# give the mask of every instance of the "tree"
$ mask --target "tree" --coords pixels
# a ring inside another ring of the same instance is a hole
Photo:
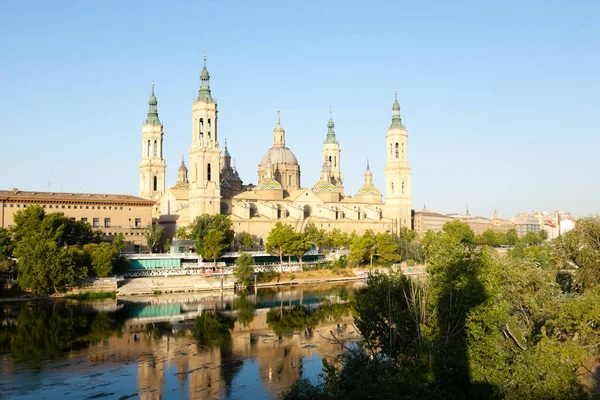
[[[375,236],[375,249],[380,259],[386,262],[395,262],[400,261],[400,257],[398,253],[398,246],[391,234],[386,232],[384,233],[380,233]]]
[[[241,244],[246,250],[252,248],[252,247],[254,243],[254,239],[250,233],[246,232],[241,232],[239,235],[238,240]]]
[[[95,242],[98,239],[90,224],[84,221],[78,221],[71,225],[73,226],[68,234],[67,244],[71,245],[75,245],[81,248],[86,244]]]
[[[546,241],[548,238],[548,231],[544,229],[541,229],[539,233],[539,235],[542,240],[542,241]]]
[[[95,276],[101,278],[109,276],[113,269],[113,262],[118,258],[119,254],[114,243],[103,242],[99,244],[88,244],[83,247],[84,252],[90,255],[91,270]]]
[[[215,229],[210,229],[207,234],[204,238],[203,253],[203,257],[210,260],[214,260],[215,269],[217,264],[217,260],[224,254],[225,250],[229,247],[229,243],[226,243],[226,237],[224,233]]]
[[[162,238],[163,233],[164,231],[164,227],[158,223],[154,223],[147,226],[145,233],[146,243],[150,253],[152,253]]]
[[[484,230],[483,234],[476,236],[475,241],[477,244],[490,246],[491,247],[496,247],[506,243],[506,236],[500,232],[493,231],[492,229],[489,229],[485,231]]]
[[[289,247],[293,240],[294,235],[294,231],[291,225],[285,224],[285,225],[280,222],[277,222],[270,232],[267,238],[266,247],[266,251],[274,255],[279,256],[281,265],[283,262],[283,256],[288,254]]]
[[[222,232],[224,236],[223,242],[229,246],[232,242],[234,237],[234,232],[232,228],[232,224],[229,216],[220,214],[214,215],[202,214],[195,219],[193,223],[189,226],[190,238],[196,241],[196,252],[199,254],[203,254],[204,240],[209,231],[212,229]]]
[[[405,226],[402,226],[400,230],[399,237],[405,240],[406,242],[411,243],[415,242],[417,238],[417,233],[413,230]]]
[[[455,221],[446,222],[443,227],[442,231],[456,239],[464,245],[473,245],[475,237],[474,233],[468,224],[464,223],[459,220],[453,220]]]
[[[534,245],[541,244],[542,240],[540,236],[535,232],[531,231],[528,231],[520,240],[521,242],[527,245]]]
[[[289,249],[290,253],[297,257],[302,266],[303,258],[304,254],[310,250],[312,246],[307,239],[304,234],[300,233],[294,233],[291,244]]]
[[[233,270],[233,274],[236,280],[236,282],[242,286],[246,286],[250,284],[250,279],[254,273],[254,269],[255,261],[251,255],[247,253],[240,252],[238,257],[235,262],[236,266],[237,267]]]
[[[18,260],[19,282],[20,287],[33,290],[37,294],[43,294],[57,292],[64,292],[74,285],[77,281],[87,275],[87,268],[83,267],[79,268],[75,263],[73,250],[60,245],[53,238],[48,238],[44,232],[39,232],[21,238],[14,252]]]
[[[351,267],[356,267],[363,264],[370,262],[370,258],[373,253],[374,255],[375,239],[370,235],[366,234],[362,236],[357,236],[354,238],[350,247],[350,253],[348,256],[348,265]]]
[[[176,237],[181,240],[185,240],[189,239],[189,234],[188,227],[184,226],[180,226],[177,228]]]
[[[506,234],[507,240],[507,244],[511,246],[512,246],[516,245],[519,240],[518,236],[515,229],[514,228],[509,230],[508,230]]]
[[[9,231],[4,228],[0,228],[0,273],[12,272],[15,266],[13,259],[13,245],[11,235]]]

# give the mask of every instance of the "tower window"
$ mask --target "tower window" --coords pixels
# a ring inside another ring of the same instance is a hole
[[[212,120],[208,119],[207,132],[207,136],[210,141],[211,138],[211,121]]]
[[[402,155],[404,159],[404,141],[402,144]]]
[[[157,176],[154,176],[153,179],[153,190],[156,191],[157,191]]]
[[[392,183],[391,186],[391,193],[394,194],[394,183]]]
[[[288,177],[288,185],[291,186],[292,184],[292,177],[290,174]]]
[[[390,144],[390,156],[392,156],[393,152],[393,147],[391,143]]]
[[[155,139],[154,144],[154,157],[157,157],[158,153],[157,145],[157,141]]]
[[[401,189],[403,195],[404,193],[404,182],[402,182],[402,186]]]
[[[395,145],[395,158],[399,158],[399,145],[397,142]]]
[[[199,120],[199,140],[202,140],[203,138],[203,120],[201,117]]]
[[[337,158],[335,155],[334,160],[334,167],[337,167]]]
[[[332,156],[329,156],[329,163],[332,163]]]
[[[211,164],[209,164],[211,163],[207,164],[207,180],[210,181],[211,181]]]
[[[150,157],[150,140],[148,140],[147,143],[147,157]]]

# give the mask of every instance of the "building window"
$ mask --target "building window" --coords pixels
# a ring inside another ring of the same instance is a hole
[[[395,158],[399,158],[399,145],[397,142],[395,145]]]
[[[93,228],[99,228],[99,218],[93,218]]]
[[[157,176],[154,176],[153,181],[153,190],[156,191],[157,191]]]
[[[110,228],[110,222],[111,222],[110,218],[104,218],[104,228]]]
[[[69,209],[71,209],[71,206],[69,205],[66,207]],[[63,208],[64,208],[64,207],[63,206]]]
[[[13,208],[14,205],[12,204],[10,204],[10,208]]]
[[[402,194],[404,194],[404,182],[402,182],[402,188],[401,186]]]
[[[209,164],[211,163],[207,164],[207,180],[210,181],[211,181],[211,164]],[[210,119],[209,121],[209,128],[210,126]]]
[[[15,205],[18,207],[16,208],[20,208],[20,204]]]
[[[204,119],[200,118],[199,123],[199,140],[202,140],[203,138],[203,120]]]
[[[87,218],[84,217],[82,218],[81,219],[82,222],[87,222]]]
[[[53,205],[49,205],[49,208],[53,208]]]
[[[337,156],[334,156],[334,167],[337,167]]]
[[[394,183],[392,183],[391,186],[391,193],[394,194]]]
[[[150,140],[148,140],[147,143],[147,157],[150,157]]]
[[[288,176],[288,185],[290,185],[291,187],[292,183],[292,178],[291,176],[292,175]]]
[[[112,210],[112,206],[109,206],[109,210]]]
[[[135,227],[137,228],[141,228],[141,218],[135,218]]]
[[[157,142],[155,139],[154,144],[154,157],[157,157],[158,151],[157,146]]]
[[[65,207],[65,205],[62,205],[61,208],[64,209]]]
[[[121,205],[120,210],[123,210],[123,207]]]
[[[404,159],[404,141],[402,144],[402,155]]]
[[[76,218],[70,218],[71,222],[74,223],[76,222]]]
[[[103,209],[106,210],[106,206],[103,206]]]
[[[209,141],[211,138],[211,121],[212,120],[208,119],[207,126],[207,137]]]

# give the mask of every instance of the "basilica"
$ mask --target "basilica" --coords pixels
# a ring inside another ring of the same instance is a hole
[[[163,157],[163,125],[159,119],[153,84],[147,117],[142,127],[142,158],[140,164],[140,196],[156,202],[153,210],[154,218],[165,227],[168,235],[172,237],[178,227],[186,226],[203,213],[229,215],[236,232],[248,232],[264,240],[275,223],[280,222],[292,225],[296,231],[302,232],[310,222],[326,230],[337,228],[343,231],[361,234],[370,229],[376,232],[398,232],[402,226],[411,227],[410,169],[408,159],[407,132],[402,123],[397,95],[392,107],[392,119],[384,139],[381,134],[381,151],[386,154],[384,194],[373,184],[373,175],[367,160],[363,186],[353,195],[345,193],[339,142],[336,137],[334,120],[330,117],[322,147],[322,158],[309,161],[322,165],[320,176],[311,187],[302,187],[300,165],[292,150],[286,146],[286,133],[281,123],[278,110],[277,121],[272,133],[273,143],[259,161],[257,172],[258,185],[243,183],[228,151],[226,140],[222,150],[219,145],[217,105],[211,94],[209,74],[204,56],[204,67],[201,72],[198,95],[192,105],[191,142],[187,169],[183,155],[178,171],[178,181],[167,187],[165,180],[166,163]]]

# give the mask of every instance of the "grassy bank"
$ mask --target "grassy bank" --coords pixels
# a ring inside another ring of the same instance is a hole
[[[89,300],[114,299],[116,299],[116,292],[84,292],[86,293],[69,294],[64,296],[65,299],[69,299],[82,301]]]

